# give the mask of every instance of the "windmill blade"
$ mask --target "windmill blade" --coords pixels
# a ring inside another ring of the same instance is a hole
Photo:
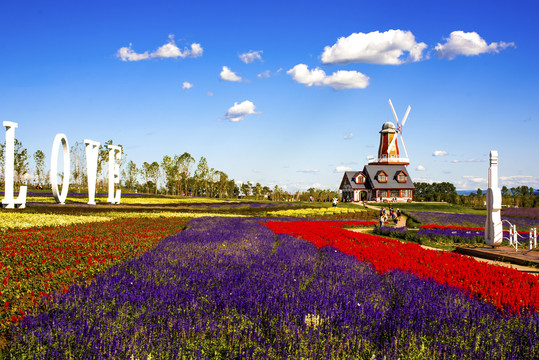
[[[407,150],[403,137],[402,136],[402,132],[400,135],[402,144],[403,144],[404,149],[406,154],[406,158],[409,158]]]
[[[406,121],[408,116],[411,109],[411,106],[408,106],[407,110],[401,124],[401,128],[403,126]]]
[[[393,105],[391,101],[391,99],[389,99],[389,103],[391,107],[392,111],[396,121],[398,127],[398,118],[394,109]]]

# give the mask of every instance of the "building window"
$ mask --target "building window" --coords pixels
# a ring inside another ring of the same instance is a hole
[[[395,198],[400,196],[399,191],[400,190],[391,190],[391,197],[394,198]]]
[[[398,174],[397,179],[397,181],[400,183],[405,183],[407,180],[407,175],[402,171]]]
[[[388,191],[386,190],[379,190],[379,196],[382,197],[386,197],[387,199],[388,195]]]
[[[383,171],[378,174],[378,181],[381,182],[385,182],[383,183],[387,182],[387,174]]]
[[[412,190],[401,190],[401,195],[402,197],[411,198],[412,196]]]
[[[365,182],[365,176],[363,174],[359,174],[356,178],[356,183],[360,184],[364,184]]]

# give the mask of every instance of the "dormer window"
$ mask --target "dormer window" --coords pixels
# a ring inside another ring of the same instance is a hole
[[[382,183],[386,183],[387,181],[388,176],[386,172],[385,171],[381,171],[378,175],[378,182]]]
[[[355,178],[355,182],[358,184],[364,184],[366,179],[365,175],[362,173],[358,174]]]
[[[397,181],[400,183],[405,183],[407,180],[407,175],[404,171],[400,171],[397,175]]]

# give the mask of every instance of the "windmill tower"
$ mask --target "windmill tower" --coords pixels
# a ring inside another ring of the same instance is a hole
[[[399,120],[394,109],[392,102],[389,99],[389,103],[396,121],[397,127],[391,122],[385,122],[380,133],[380,143],[378,153],[378,158],[372,159],[368,164],[396,164],[407,165],[409,164],[408,153],[402,134],[402,128],[406,121],[411,109],[409,105],[401,123],[399,125]],[[401,157],[400,155],[397,138],[399,133],[402,144],[405,151],[406,157]]]

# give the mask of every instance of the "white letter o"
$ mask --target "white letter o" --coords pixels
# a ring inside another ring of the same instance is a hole
[[[51,173],[50,177],[53,195],[56,201],[61,204],[64,204],[67,197],[69,185],[70,167],[70,159],[69,148],[67,138],[65,134],[57,134],[54,140],[52,149],[51,166]],[[63,150],[63,156],[64,168],[63,175],[62,192],[59,196],[58,181],[57,177],[58,157],[58,152],[60,144],[62,142]]]

